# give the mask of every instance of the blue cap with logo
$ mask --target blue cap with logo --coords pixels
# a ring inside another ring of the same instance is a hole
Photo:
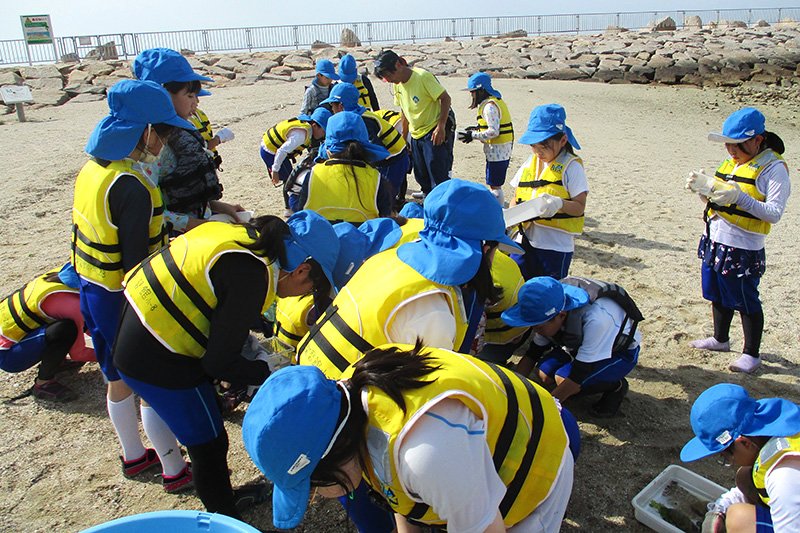
[[[107,98],[110,114],[97,124],[88,141],[85,150],[88,154],[101,159],[112,161],[121,160],[129,156],[136,147],[147,125],[162,123],[192,130],[197,128],[177,115],[169,93],[160,85],[154,81],[121,80],[108,90]]]
[[[293,214],[287,221],[291,233],[284,238],[284,242],[286,250],[286,263],[280,265],[282,269],[288,272],[292,272],[309,258],[313,258],[320,266],[333,287],[336,287],[333,274],[339,252],[339,242],[336,234],[330,222],[314,211],[308,210],[303,210]]]
[[[338,73],[341,81],[348,83],[353,83],[358,77],[357,65],[354,57],[350,54],[345,54],[340,60],[338,68]]]
[[[589,303],[589,296],[586,291],[578,287],[561,283],[557,280],[548,276],[533,277],[525,282],[518,292],[517,303],[504,311],[501,316],[503,322],[512,327],[534,326],[546,322],[562,311],[569,311],[583,306]]]
[[[742,143],[757,135],[762,135],[765,131],[765,118],[763,114],[755,108],[747,107],[733,113],[724,121],[722,133],[708,133],[708,140],[715,142],[734,144]]]
[[[466,90],[471,91],[479,89],[485,89],[488,94],[497,98],[503,98],[500,92],[492,88],[491,78],[488,74],[481,72],[471,75],[468,81],[467,88],[460,90]]]
[[[329,78],[332,80],[340,80],[339,76],[336,74],[336,70],[333,62],[327,59],[322,59],[317,61],[315,70],[317,74],[320,74]]]
[[[350,141],[355,141],[367,151],[371,161],[380,161],[390,157],[389,152],[382,146],[370,142],[367,130],[363,120],[359,114],[348,111],[343,111],[332,116],[328,121],[325,141],[319,150],[319,159],[326,159],[335,153],[344,151]]]
[[[425,227],[419,234],[419,240],[400,245],[397,252],[399,258],[427,279],[443,285],[460,285],[472,279],[478,271],[483,256],[482,241],[498,241],[521,253],[522,249],[506,235],[502,208],[487,188],[476,183],[458,179],[451,179],[437,185],[425,199],[423,206]]]
[[[306,510],[311,487],[311,475],[334,441],[341,408],[343,393],[335,381],[327,379],[317,367],[300,365],[283,368],[272,374],[259,389],[250,404],[242,422],[242,437],[246,449],[254,463],[274,485],[273,492],[273,525],[280,529],[292,529],[301,522]]]
[[[800,407],[785,399],[771,398],[759,400],[754,400],[742,386],[723,383],[712,386],[699,395],[691,409],[690,417],[692,429],[696,436],[681,449],[680,457],[683,462],[691,462],[725,450],[736,439],[742,436],[786,437],[800,433]]]
[[[355,112],[360,115],[367,109],[358,103],[360,96],[358,89],[352,83],[341,82],[333,86],[327,99],[323,100],[319,105],[330,103],[341,103],[345,111]]]
[[[133,72],[137,79],[153,81],[162,85],[169,82],[213,81],[213,79],[200,75],[193,70],[187,59],[178,52],[168,48],[152,48],[142,51],[135,59],[133,65]]]
[[[550,138],[559,133],[565,133],[568,141],[576,150],[581,148],[574,136],[571,129],[565,124],[566,116],[565,108],[557,104],[549,104],[547,105],[538,106],[530,113],[529,122],[526,131],[519,140],[518,142],[522,144],[531,145],[539,143]]]

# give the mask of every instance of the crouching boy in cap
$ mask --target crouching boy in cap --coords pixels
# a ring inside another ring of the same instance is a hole
[[[800,407],[787,400],[775,398],[754,400],[742,386],[723,383],[710,387],[698,397],[691,409],[691,425],[696,436],[683,447],[680,456],[683,461],[690,462],[718,453],[720,464],[740,466],[736,476],[736,486],[711,505],[702,531],[754,532],[759,533],[772,532],[783,533],[800,531],[800,422]]]
[[[604,418],[611,417],[617,413],[628,390],[626,376],[637,363],[642,336],[635,326],[642,318],[633,302],[619,286],[586,278],[572,277],[559,281],[547,276],[529,279],[519,291],[517,304],[502,313],[502,321],[511,327],[531,326],[535,334],[531,346],[517,367],[517,372],[528,375],[535,363],[541,381],[546,385],[556,384],[551,393],[562,402],[573,395],[603,394],[591,410],[593,415]]]

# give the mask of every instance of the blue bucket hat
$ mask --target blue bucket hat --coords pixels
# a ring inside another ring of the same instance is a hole
[[[283,270],[291,272],[310,257],[319,263],[326,276],[334,288],[336,287],[333,274],[339,252],[339,243],[337,235],[329,221],[314,211],[308,210],[302,210],[292,215],[287,221],[291,234],[284,237],[284,242],[286,250],[286,264],[280,265]]]
[[[369,142],[367,129],[360,115],[354,112],[344,111],[332,116],[328,121],[325,141],[319,151],[319,159],[327,159],[331,154],[345,150],[349,141],[356,141],[367,151],[371,161],[380,161],[390,157],[389,152],[382,146]]]
[[[197,94],[198,97],[203,96],[209,96],[213,94],[209,91],[204,89],[201,89]]]
[[[352,277],[364,261],[376,254],[395,245],[401,239],[402,231],[396,222],[388,218],[377,218],[364,222],[357,229],[354,225],[345,222],[334,224],[333,227],[339,239],[340,251],[333,274],[337,286],[340,290]]]
[[[738,385],[724,383],[713,386],[702,392],[693,405],[690,416],[692,429],[696,436],[681,449],[680,457],[683,462],[691,462],[722,451],[736,439],[742,436],[786,437],[800,433],[800,407],[785,399],[772,398],[757,400],[750,397],[746,389]]]
[[[212,81],[213,79],[200,75],[193,70],[187,59],[178,52],[168,48],[153,48],[141,52],[135,59],[133,65],[133,72],[137,79],[153,81],[162,85],[169,82]]]
[[[317,74],[321,74],[333,80],[340,80],[339,76],[336,74],[336,70],[333,62],[327,59],[322,59],[318,61],[317,60],[315,68]]]
[[[342,82],[333,86],[327,99],[323,100],[320,105],[331,103],[341,103],[345,111],[355,112],[360,115],[367,109],[358,103],[360,96],[358,89],[351,83]]]
[[[504,323],[513,327],[522,327],[539,325],[549,320],[562,311],[569,311],[583,306],[589,303],[589,294],[581,288],[561,283],[557,280],[548,276],[530,278],[520,289],[518,294],[517,303],[502,313],[501,317]]]
[[[403,244],[398,249],[398,257],[428,280],[444,285],[460,285],[470,280],[478,271],[482,256],[482,242],[491,240],[498,241],[522,253],[522,249],[506,236],[502,208],[493,195],[483,185],[459,179],[450,179],[436,186],[423,203],[425,227],[419,234],[420,240]]]
[[[763,114],[756,109],[751,107],[747,107],[733,113],[724,121],[722,133],[709,133],[707,137],[709,141],[724,143],[736,144],[744,142],[757,135],[765,133],[765,118]]]
[[[479,72],[471,76],[468,81],[467,88],[460,90],[466,90],[471,91],[483,88],[487,91],[488,94],[497,98],[503,98],[500,92],[492,88],[491,81],[491,77],[485,73]]]
[[[242,436],[245,447],[253,462],[273,484],[273,524],[278,529],[290,529],[296,527],[304,516],[311,488],[311,474],[325,455],[335,438],[343,394],[341,388],[332,380],[328,380],[320,370],[313,366],[288,366],[272,374],[260,388],[250,403],[242,423]]]
[[[399,213],[400,215],[410,219],[417,218],[424,218],[424,214],[422,206],[414,202],[407,202],[402,208]]]
[[[531,112],[527,129],[518,142],[522,144],[532,145],[543,141],[559,133],[565,133],[570,144],[576,149],[580,149],[580,146],[574,136],[571,129],[565,124],[566,116],[565,108],[557,104],[549,104],[547,105],[538,106]]]
[[[338,68],[338,73],[341,81],[352,84],[358,78],[357,65],[355,59],[351,54],[345,54],[340,60]]]
[[[88,141],[85,150],[88,154],[101,159],[112,161],[121,160],[127,157],[133,152],[147,125],[162,123],[195,131],[195,126],[177,115],[169,93],[160,85],[152,81],[126,80],[118,82],[108,90],[108,105],[111,113],[97,124]]]
[[[308,122],[313,121],[320,125],[323,130],[327,130],[327,125],[328,121],[333,115],[330,110],[324,107],[317,107],[312,113],[311,115],[303,114],[299,115],[297,118],[304,121]]]

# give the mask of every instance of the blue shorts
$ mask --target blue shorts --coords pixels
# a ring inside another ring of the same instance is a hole
[[[583,381],[582,386],[586,386],[603,383],[614,383],[627,376],[637,364],[640,347],[613,354],[609,358],[592,363],[594,369]],[[561,350],[554,350],[549,354],[545,355],[538,365],[539,370],[551,378],[557,376],[567,379],[572,369],[572,365],[569,356]]]
[[[500,161],[486,162],[486,185],[493,187],[501,187],[505,182],[508,167],[509,167],[510,160]]]
[[[47,346],[45,336],[47,325],[43,325],[30,332],[18,342],[14,344],[7,349],[0,350],[0,369],[6,372],[12,373],[16,373],[24,371],[34,366],[42,360],[42,353]]]
[[[404,150],[391,164],[378,167],[380,176],[391,184],[393,197],[396,197],[400,190],[403,183],[406,179],[410,165],[410,157],[407,150]]]
[[[125,299],[122,291],[112,292],[80,278],[80,308],[87,328],[91,335],[98,363],[107,380],[111,382],[121,380],[120,376],[113,364],[112,349],[118,326],[122,305]]]
[[[288,158],[285,158],[278,172],[281,182],[285,182],[292,170],[292,165]],[[275,155],[267,151],[261,146],[260,151],[261,157],[267,167],[268,171],[271,171],[275,159]]]
[[[534,249],[523,254],[510,254],[510,257],[517,263],[520,268],[521,274],[526,281],[534,277],[543,276],[549,276],[559,280],[567,277],[573,254],[572,252],[567,253],[540,249]]]
[[[767,508],[760,505],[756,505],[756,533],[771,533],[774,531],[771,516],[770,510]]]
[[[704,262],[701,268],[702,290],[704,299],[713,302],[721,302],[723,306],[729,309],[733,309],[745,314],[757,313],[762,311],[758,288],[761,277],[739,277],[735,274],[722,274],[716,271]]]
[[[217,394],[211,383],[204,383],[194,388],[172,390],[148,384],[130,377],[122,375],[123,381],[137,394],[152,407],[184,446],[196,446],[211,441],[224,431],[223,422],[216,399]]]

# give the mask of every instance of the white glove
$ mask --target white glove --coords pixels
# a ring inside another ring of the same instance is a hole
[[[543,218],[552,218],[563,206],[563,199],[559,197],[545,193],[539,196],[539,198],[542,198],[546,201],[542,207],[542,211],[540,216]]]
[[[690,172],[686,182],[685,188],[702,195],[708,197],[710,196],[713,190],[714,184],[718,181],[711,176],[704,174],[702,168],[699,172]]]
[[[216,135],[219,139],[220,143],[224,143],[228,141],[233,140],[235,136],[232,130],[228,128],[224,128],[219,130]]]
[[[742,191],[738,184],[732,181],[726,183],[727,187],[721,190],[717,190],[713,191],[710,197],[711,201],[721,206],[735,204],[739,198]]]
[[[748,503],[744,495],[738,487],[734,487],[722,495],[714,502],[708,504],[708,510],[711,512],[715,512],[725,515],[729,507],[735,503]]]

